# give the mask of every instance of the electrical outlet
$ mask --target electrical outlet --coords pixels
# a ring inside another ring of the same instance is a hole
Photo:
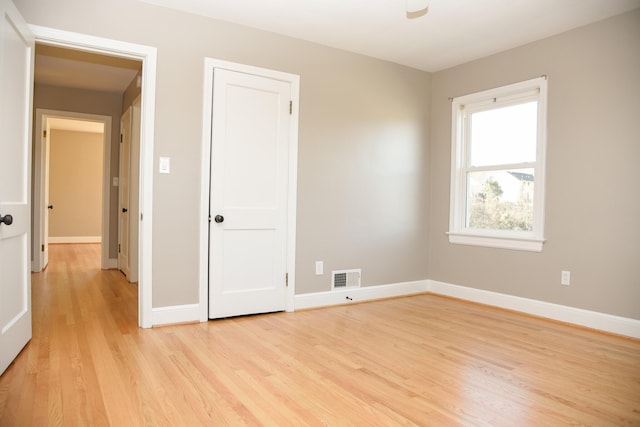
[[[322,275],[323,273],[323,261],[316,261],[315,266],[315,274],[318,275]]]
[[[570,284],[571,279],[571,275],[570,271],[562,271],[561,274],[561,285],[569,286]]]

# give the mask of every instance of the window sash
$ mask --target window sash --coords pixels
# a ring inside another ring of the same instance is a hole
[[[452,243],[458,243],[538,251],[542,249],[544,222],[544,165],[546,146],[546,79],[545,77],[453,99],[452,112],[452,155],[451,200],[449,239]],[[480,229],[468,227],[469,202],[468,177],[472,172],[512,170],[515,169],[532,169],[534,176],[533,187],[533,226],[531,231],[514,230]],[[470,115],[480,112],[533,101],[537,102],[537,123],[536,160],[528,162],[471,166]],[[492,239],[505,240],[493,243]],[[468,237],[475,241],[469,242]]]

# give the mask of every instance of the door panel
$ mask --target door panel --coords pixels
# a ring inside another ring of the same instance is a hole
[[[31,105],[33,81],[33,62],[34,40],[26,24],[10,0],[0,0],[0,127],[2,134],[0,142],[0,213],[4,220],[0,225],[0,374],[4,371],[31,338],[30,235],[30,177],[31,151]],[[8,220],[7,215],[11,215],[13,221]]]
[[[45,146],[44,147],[44,190],[44,199],[45,201],[42,214],[43,216],[43,222],[42,243],[43,247],[42,252],[42,264],[41,269],[45,269],[48,264],[49,240],[49,215],[54,206],[50,204],[49,195],[50,159],[50,139],[51,131],[49,123],[47,119],[45,119],[46,123],[46,135],[43,142]],[[52,206],[51,210],[48,206]]]
[[[223,292],[241,292],[273,289],[278,283],[262,280],[263,277],[273,277],[275,268],[277,264],[277,254],[270,251],[277,243],[275,230],[231,230],[224,233],[224,258],[223,263],[225,267],[223,271]],[[250,266],[246,266],[246,260],[253,260]]]
[[[14,283],[21,283],[25,281],[25,273],[11,266],[18,265],[24,265],[27,257],[27,243],[25,234],[11,235],[11,233],[5,232],[0,243],[0,271],[2,271],[2,278],[3,282]],[[2,330],[10,326],[18,320],[25,314],[28,308],[28,301],[26,289],[20,286],[11,286],[7,287],[3,287],[2,299],[0,303],[0,325],[2,325]]]
[[[289,83],[253,75],[216,69],[214,73],[210,211],[212,216],[221,215],[225,221],[211,223],[210,244],[210,287],[209,318],[215,318],[284,310],[286,302],[286,274],[288,159],[290,122],[289,105],[292,90]]]
[[[128,249],[129,257],[129,274],[128,278],[130,282],[138,282],[139,259],[139,222],[140,214],[139,210],[140,164],[140,147],[141,125],[141,111],[140,96],[133,101],[131,108],[131,136],[130,157],[129,161],[130,165],[129,192],[129,245]]]
[[[119,167],[119,227],[118,231],[119,239],[119,249],[118,260],[119,268],[129,280],[130,276],[130,261],[129,257],[130,237],[130,215],[129,211],[130,205],[130,157],[131,135],[131,108],[129,108],[121,118],[121,140],[119,154],[120,158]]]
[[[225,144],[225,175],[225,203],[236,208],[260,208],[273,209],[277,207],[278,151],[276,147],[278,136],[278,102],[280,97],[271,93],[240,86],[226,86],[227,110],[226,137],[229,143]],[[258,130],[265,132],[259,135]]]

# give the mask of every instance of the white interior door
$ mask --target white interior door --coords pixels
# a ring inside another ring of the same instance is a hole
[[[253,75],[219,69],[214,70],[211,163],[210,212],[212,219],[210,228],[209,259],[210,270],[209,317],[216,318],[284,310],[286,305],[287,213],[288,181],[288,158],[290,135],[290,111],[291,83]]]
[[[0,128],[2,132],[0,143],[0,212],[2,217],[0,225],[0,375],[5,370],[31,338],[30,235],[30,223],[31,217],[30,202],[31,128],[31,105],[33,82],[33,63],[34,39],[24,21],[11,1],[0,0],[0,13],[2,18],[0,24]]]
[[[131,135],[131,107],[123,115],[121,119],[121,138],[119,154],[119,228],[118,234],[119,238],[118,253],[118,262],[119,268],[128,279],[130,275],[129,249],[130,243],[130,232],[129,228],[130,216],[129,212],[130,202],[130,157]]]
[[[129,241],[130,241],[128,249],[129,257],[129,275],[128,277],[130,282],[138,282],[138,277],[139,263],[138,259],[139,255],[139,220],[140,216],[139,209],[140,166],[140,148],[141,126],[141,100],[139,96],[133,101],[131,108],[131,140],[130,157],[129,161],[130,165],[129,194]]]
[[[42,264],[41,269],[45,269],[48,264],[48,253],[49,249],[48,245],[49,239],[49,216],[50,212],[54,207],[51,203],[49,197],[50,155],[50,144],[51,128],[47,119],[46,121],[45,128],[46,128],[43,140],[44,147],[43,151],[44,155],[44,201],[43,212],[40,212],[43,216],[42,247],[41,249],[42,255]]]

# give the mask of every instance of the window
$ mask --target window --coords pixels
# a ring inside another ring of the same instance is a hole
[[[543,243],[544,203],[544,183],[546,132],[546,76],[536,79],[456,98],[452,101],[452,161],[450,222],[449,241],[455,243],[541,252]]]

